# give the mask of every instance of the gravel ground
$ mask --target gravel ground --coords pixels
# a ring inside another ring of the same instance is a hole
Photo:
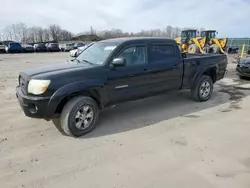
[[[59,188],[63,187],[72,188],[84,187],[89,188],[104,188],[125,187],[134,188],[143,187],[147,188],[180,187],[192,188],[196,187],[209,188],[221,187],[234,188],[250,188],[250,133],[250,121],[249,117],[250,106],[249,87],[241,87],[242,85],[249,84],[249,80],[239,80],[234,72],[235,66],[230,56],[227,77],[216,84],[213,96],[207,103],[196,103],[189,99],[189,92],[183,91],[119,105],[113,108],[105,110],[101,115],[98,127],[94,131],[83,138],[77,139],[64,136],[57,130],[51,122],[25,117],[20,108],[15,97],[15,89],[18,73],[26,68],[70,59],[67,53],[45,53],[37,54],[0,54],[0,186],[6,188],[18,187],[33,188]]]

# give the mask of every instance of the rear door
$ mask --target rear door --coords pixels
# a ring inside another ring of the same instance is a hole
[[[135,44],[133,45],[127,46],[120,50],[114,58],[119,57],[123,57],[126,61],[126,66],[122,67],[117,67],[114,69],[110,69],[108,73],[107,82],[108,89],[110,101],[112,103],[123,102],[128,100],[132,100],[146,95],[148,93],[149,85],[149,79],[147,71],[147,49],[145,44]]]
[[[167,90],[179,89],[181,85],[182,81],[183,64],[180,55],[177,50],[177,46],[172,43],[162,42],[158,42],[156,43],[151,43],[149,47],[149,65],[148,69],[150,76],[150,91],[155,92],[163,92]]]

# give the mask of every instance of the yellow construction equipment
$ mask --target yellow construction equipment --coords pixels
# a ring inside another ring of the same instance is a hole
[[[217,31],[215,30],[205,30],[201,32],[201,38],[204,38],[205,40],[205,48],[204,50],[208,53],[212,53],[216,54],[220,53],[224,54],[226,50],[226,46],[227,44],[228,38],[216,38]]]
[[[205,51],[203,49],[205,45],[206,39],[206,38],[197,37],[197,35],[198,31],[194,29],[186,29],[188,30],[184,30],[181,32],[181,36],[175,39],[178,44],[181,51],[181,52],[196,53],[205,53]]]
[[[188,29],[186,30],[182,30],[181,35],[181,36],[175,39],[175,40],[179,46],[180,50],[185,53],[186,52],[188,52],[188,48],[190,44],[190,40],[193,38],[196,38],[197,34],[197,30],[192,29]]]

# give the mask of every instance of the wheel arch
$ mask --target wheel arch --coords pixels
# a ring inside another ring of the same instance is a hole
[[[55,115],[56,114],[60,114],[64,106],[68,101],[77,96],[87,96],[92,98],[97,104],[100,109],[104,108],[103,107],[103,100],[102,102],[103,94],[103,85],[101,82],[97,81],[93,81],[89,82],[84,82],[72,83],[65,86],[64,86],[56,91],[51,98],[48,105],[47,110],[47,115],[45,115],[49,118]]]
[[[97,104],[100,109],[104,108],[103,107],[103,106],[100,95],[98,91],[98,89],[84,89],[86,90],[76,91],[78,92],[73,92],[64,97],[57,106],[55,110],[55,113],[59,114],[61,113],[63,108],[68,101],[75,97],[80,96],[84,96],[92,98]]]
[[[213,83],[215,83],[217,79],[217,70],[218,70],[217,66],[212,66],[198,72],[194,77],[194,78],[192,82],[192,87],[194,87],[194,86],[199,80],[202,76],[202,75],[206,75],[211,77],[213,81]]]

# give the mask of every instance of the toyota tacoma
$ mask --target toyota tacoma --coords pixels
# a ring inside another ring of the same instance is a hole
[[[91,131],[96,127],[100,110],[116,104],[148,97],[165,93],[171,91],[186,89],[190,89],[192,98],[196,101],[203,102],[209,100],[212,95],[214,83],[224,77],[227,65],[227,56],[224,54],[182,54],[175,40],[158,37],[131,37],[127,38],[118,38],[99,41],[88,47],[76,58],[66,62],[52,64],[30,69],[20,72],[19,77],[19,83],[16,89],[16,95],[21,106],[26,116],[34,118],[41,118],[47,120],[58,120],[60,128],[67,135],[75,137],[83,136]]]

